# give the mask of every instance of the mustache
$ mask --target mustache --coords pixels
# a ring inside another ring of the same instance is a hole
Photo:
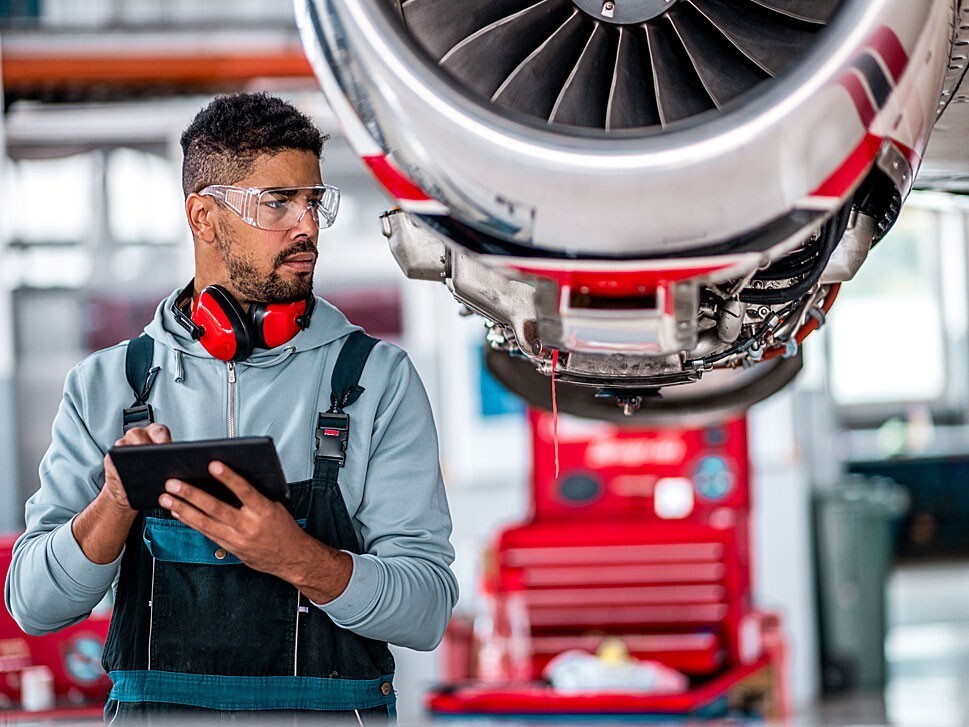
[[[315,243],[308,238],[301,238],[290,247],[278,254],[274,262],[274,267],[279,267],[290,257],[297,254],[309,252],[314,254],[315,258],[319,254]]]

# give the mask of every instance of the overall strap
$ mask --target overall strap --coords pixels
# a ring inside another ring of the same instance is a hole
[[[125,364],[125,372],[127,381],[135,396],[135,400],[130,407],[123,409],[123,430],[127,433],[131,428],[143,426],[154,422],[154,413],[147,399],[160,368],[151,366],[153,356],[154,342],[151,337],[144,333],[128,342]]]
[[[327,412],[318,414],[316,434],[315,470],[325,464],[333,463],[329,469],[344,466],[349,432],[349,417],[343,409],[353,404],[365,390],[358,384],[371,351],[378,341],[358,330],[350,334],[340,352],[331,377],[331,407]]]
[[[340,411],[355,402],[365,390],[358,383],[369,356],[374,346],[378,343],[378,339],[371,337],[361,331],[357,330],[349,335],[338,357],[331,379],[331,411]]]

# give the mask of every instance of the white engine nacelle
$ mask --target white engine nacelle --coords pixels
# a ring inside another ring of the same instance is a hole
[[[913,183],[944,93],[959,8],[953,0],[295,0],[304,46],[349,141],[398,205],[381,220],[396,258],[408,277],[446,282],[456,299],[488,320],[489,366],[505,384],[534,404],[548,405],[553,352],[563,411],[602,418],[686,418],[695,413],[742,410],[786,384],[800,368],[800,342],[823,321],[841,282],[850,279],[895,218]]]

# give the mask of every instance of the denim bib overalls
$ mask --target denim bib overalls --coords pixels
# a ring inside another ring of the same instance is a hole
[[[278,718],[284,710],[298,724],[332,720],[338,711],[363,722],[386,721],[394,714],[393,658],[386,644],[338,627],[290,583],[251,569],[209,539],[172,518],[169,512],[159,508],[140,513],[127,538],[103,663],[114,684],[105,711],[105,722],[147,724],[178,716],[219,716],[220,721],[239,721],[220,713]],[[375,340],[355,331],[342,348],[332,379],[331,411],[317,415],[317,442],[312,479],[290,484],[289,512],[307,533],[333,548],[359,553],[360,547],[337,481],[343,461],[349,417],[343,412],[364,390],[356,384]]]

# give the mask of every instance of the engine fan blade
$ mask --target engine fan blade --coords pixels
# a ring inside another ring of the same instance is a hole
[[[554,123],[599,128],[605,128],[611,79],[610,59],[615,57],[615,44],[604,24],[595,24],[582,53],[561,90],[556,101],[549,120]]]
[[[654,126],[661,124],[651,80],[651,71],[644,35],[632,29],[620,28],[606,122],[607,130]]]
[[[688,0],[698,10],[715,26],[746,56],[771,76],[776,76],[791,64],[816,39],[815,30],[805,29],[792,20],[785,21],[784,17],[763,9],[761,5],[750,5],[748,12],[738,13],[735,0]]]
[[[570,17],[536,49],[511,72],[492,97],[493,102],[546,120],[550,117],[560,89],[567,79],[570,71],[582,50],[589,32],[586,22],[578,11],[574,11]]]
[[[542,0],[526,9],[488,25],[458,43],[441,58],[440,65],[478,93],[489,99],[515,68],[563,23],[573,11],[570,4],[566,5],[556,0]]]
[[[459,42],[485,27],[521,11],[534,4],[534,0],[463,0],[459,3],[452,0],[405,0],[402,5],[404,19],[410,33],[417,38],[436,61]]]
[[[679,120],[691,117],[716,107],[699,78],[689,57],[675,33],[669,20],[664,18],[657,23],[646,24],[647,35],[657,106],[664,126]]]
[[[664,127],[715,110],[782,73],[808,51],[844,0],[668,0],[667,6],[645,22],[611,23],[598,13],[600,5],[578,0],[404,0],[398,6],[409,33],[459,86],[508,113],[528,116],[551,125],[610,131]]]
[[[705,89],[716,105],[720,107],[770,77],[748,58],[715,26],[703,15],[687,4],[676,7],[670,12],[669,18]]]
[[[826,24],[830,21],[842,0],[751,0],[754,2],[778,13],[806,22],[820,24]]]

